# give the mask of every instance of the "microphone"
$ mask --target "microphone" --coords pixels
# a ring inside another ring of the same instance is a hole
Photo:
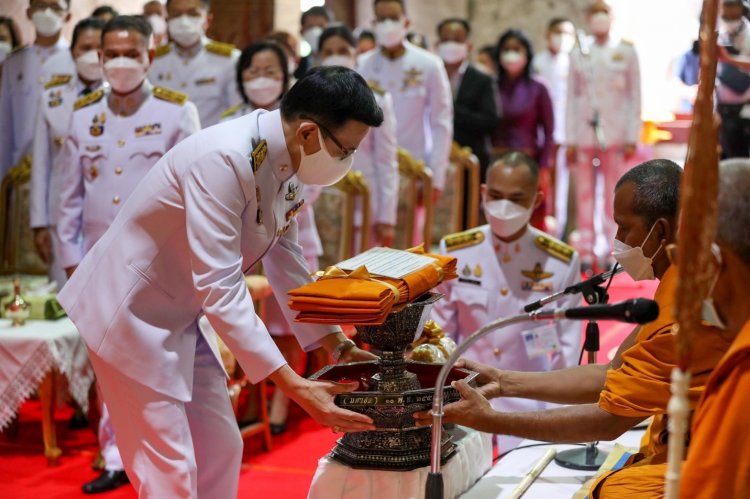
[[[550,319],[555,320],[562,319],[585,320],[612,320],[629,323],[644,324],[655,320],[659,314],[659,306],[654,300],[639,298],[624,301],[610,305],[592,305],[584,307],[578,307],[563,309],[551,309],[536,311],[531,314],[535,320],[541,320]]]
[[[585,292],[608,281],[612,277],[624,271],[623,266],[617,265],[614,269],[609,271],[598,274],[582,282],[569,286],[562,291],[558,292],[526,305],[523,310],[528,313],[536,310],[547,304],[560,299],[566,295],[575,294]]]

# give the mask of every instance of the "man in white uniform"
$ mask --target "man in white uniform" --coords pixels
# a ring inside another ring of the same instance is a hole
[[[379,48],[361,55],[358,62],[358,69],[364,78],[391,94],[394,105],[398,144],[418,160],[423,160],[433,173],[433,188],[435,197],[443,190],[448,166],[453,134],[453,100],[450,85],[442,59],[404,40],[409,23],[402,0],[375,0],[374,11],[376,20],[375,31]]]
[[[519,152],[510,152],[502,156],[488,169],[486,184],[482,185],[485,215],[489,224],[467,231],[447,236],[441,242],[441,252],[458,258],[459,279],[441,284],[439,291],[446,295],[433,306],[432,318],[458,343],[489,322],[522,313],[524,305],[564,289],[580,280],[580,266],[577,253],[569,246],[532,227],[529,223],[532,211],[542,202],[543,192],[539,189],[538,166],[534,160]],[[532,325],[525,323],[511,326],[481,339],[464,355],[468,358],[499,368],[520,371],[548,371],[577,365],[582,332],[579,323],[562,321],[553,324]],[[546,403],[525,399],[503,398],[493,400],[493,408],[504,412],[540,410],[547,407]],[[502,452],[514,447],[521,439],[502,436],[499,441]],[[580,297],[573,296],[559,303],[561,307],[574,306]]]
[[[31,226],[34,231],[34,239],[37,251],[43,261],[49,265],[49,274],[51,279],[57,282],[59,290],[65,282],[66,276],[64,270],[53,257],[54,251],[59,245],[54,228],[56,221],[53,216],[59,203],[60,177],[59,169],[53,169],[54,160],[62,149],[65,137],[68,133],[74,102],[79,98],[98,89],[102,82],[102,73],[98,53],[101,43],[101,33],[105,23],[97,18],[87,18],[77,24],[73,33],[71,51],[76,67],[76,74],[72,77],[58,77],[45,85],[39,106],[40,112],[37,120],[32,153],[31,188]]]
[[[546,35],[547,49],[536,55],[533,60],[534,70],[544,81],[548,88],[553,105],[554,117],[554,139],[556,148],[554,170],[554,193],[553,208],[551,212],[555,214],[558,237],[563,237],[566,231],[568,204],[569,173],[565,160],[565,137],[567,94],[567,89],[570,61],[570,53],[575,44],[575,28],[571,21],[565,18],[554,18],[549,22]]]
[[[583,41],[582,50],[574,50],[571,55],[566,116],[567,163],[575,183],[577,246],[584,268],[589,269],[598,263],[606,263],[610,258],[610,246],[616,232],[616,225],[613,219],[613,200],[616,181],[626,172],[625,159],[635,154],[640,132],[641,96],[640,72],[637,54],[632,44],[609,36],[612,19],[610,6],[605,0],[596,0],[588,7],[587,18],[592,36]],[[595,256],[594,249],[599,235],[594,230],[595,208],[602,213],[603,244]],[[596,181],[600,176],[603,181],[603,206],[597,207],[595,201]],[[598,118],[600,133],[598,138],[591,123]],[[593,165],[595,158],[599,163],[598,167]]]
[[[111,414],[127,473],[141,497],[236,497],[242,451],[239,430],[227,396],[225,377],[212,338],[198,328],[198,319],[204,314],[254,384],[267,376],[318,421],[339,431],[374,430],[371,418],[334,406],[334,394],[353,390],[357,384],[338,385],[301,379],[288,367],[254,311],[243,275],[261,261],[278,301],[287,302],[287,291],[310,280],[297,238],[296,214],[304,201],[297,195],[289,196],[288,182],[295,176],[304,184],[329,185],[337,181],[351,168],[351,156],[371,126],[379,126],[383,118],[365,81],[352,70],[337,67],[313,69],[284,96],[280,111],[259,111],[196,133],[170,150],[148,173],[105,234],[89,252],[59,295],[59,300],[82,334]],[[306,351],[322,346],[338,360],[373,358],[360,350],[337,327],[295,324],[295,334]],[[284,308],[291,323],[291,310]]]
[[[34,43],[12,53],[3,64],[0,82],[0,181],[4,178],[9,169],[17,165],[24,156],[31,153],[35,122],[38,110],[39,96],[45,84],[59,75],[69,78],[76,73],[67,43],[61,36],[62,27],[70,18],[68,0],[32,0],[26,14],[34,25],[36,36]],[[55,67],[43,72],[43,64],[54,55],[61,52],[66,54]],[[53,77],[47,76],[50,71]]]
[[[205,30],[210,22],[206,0],[168,0],[166,4],[168,29],[169,35],[172,42],[157,48],[156,58],[149,72],[149,79],[155,84],[186,93],[198,109],[202,127],[209,127],[219,122],[223,111],[231,107],[241,100],[237,87],[235,66],[239,57],[239,51],[232,45],[209,40],[205,36]]]

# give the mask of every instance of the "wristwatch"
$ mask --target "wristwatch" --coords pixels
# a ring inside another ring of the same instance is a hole
[[[332,353],[333,362],[337,363],[343,354],[347,352],[352,348],[356,346],[355,342],[350,339],[346,339],[338,344],[334,349]]]

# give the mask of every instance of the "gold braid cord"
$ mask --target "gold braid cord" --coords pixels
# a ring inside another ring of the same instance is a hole
[[[677,367],[672,374],[672,398],[669,403],[669,445],[668,468],[666,475],[665,498],[670,499],[678,497],[681,466],[684,456],[685,438],[689,422],[689,407],[687,392],[690,382],[690,368],[692,361],[692,339],[702,320],[702,302],[706,297],[713,277],[710,265],[711,254],[710,247],[715,238],[717,210],[719,149],[718,134],[718,119],[714,113],[714,95],[717,66],[717,35],[716,31],[719,0],[704,0],[702,20],[700,30],[700,78],[688,146],[688,153],[681,187],[680,216],[678,239],[678,284],[675,297],[677,326],[676,331],[676,347]]]

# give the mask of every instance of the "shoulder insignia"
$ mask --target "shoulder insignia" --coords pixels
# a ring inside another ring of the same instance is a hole
[[[77,100],[74,104],[74,110],[78,110],[96,102],[100,101],[104,96],[104,90],[101,88],[97,90],[88,94]]]
[[[575,252],[574,248],[548,235],[538,235],[535,239],[536,245],[542,250],[552,256],[566,263],[570,262]]]
[[[54,74],[50,79],[44,86],[45,90],[58,86],[63,85],[69,83],[72,79],[72,75],[68,74]]]
[[[485,237],[484,233],[480,230],[470,230],[445,236],[444,239],[447,251],[459,250],[459,249],[476,245],[484,241]]]
[[[266,157],[268,150],[267,140],[263,139],[254,149],[251,154],[252,160],[252,164],[253,172],[257,173]]]
[[[385,95],[386,91],[377,83],[373,81],[368,81],[368,84],[371,90],[377,94],[381,96]]]
[[[215,41],[211,41],[205,47],[207,51],[212,53],[226,57],[230,57],[235,47],[234,45]]]
[[[239,103],[225,110],[221,113],[220,118],[226,118],[231,116],[241,109],[243,105],[242,103]]]
[[[172,45],[168,43],[169,44],[164,44],[156,47],[155,52],[155,57],[158,58],[163,56],[171,52],[172,48]]]
[[[155,86],[153,89],[153,93],[155,97],[161,100],[167,101],[179,105],[183,105],[188,99],[187,94],[174,90],[165,87]]]

